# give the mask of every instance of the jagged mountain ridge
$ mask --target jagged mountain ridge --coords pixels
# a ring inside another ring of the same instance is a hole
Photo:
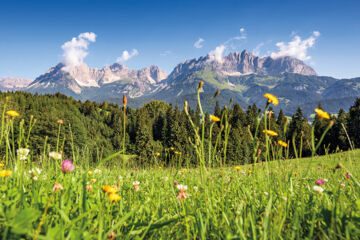
[[[28,86],[33,80],[24,78],[14,77],[3,77],[1,78],[0,79],[0,91],[15,91],[20,90]]]
[[[42,93],[51,93],[60,89],[61,91],[81,99],[95,97],[94,94],[101,94],[103,88],[110,84],[114,87],[113,91],[116,91],[117,94],[126,94],[132,97],[138,97],[151,92],[155,89],[161,88],[163,80],[167,77],[166,73],[156,66],[151,66],[138,70],[133,70],[129,69],[125,66],[116,63],[101,69],[93,68],[88,67],[84,62],[78,66],[74,67],[68,72],[63,69],[64,65],[60,63],[56,66],[51,68],[46,72],[37,78],[27,87],[27,91]],[[108,91],[104,95],[110,94]]]
[[[360,96],[360,78],[339,80],[334,78],[317,76],[316,72],[302,61],[289,57],[284,57],[273,59],[269,57],[258,57],[245,50],[240,53],[236,52],[231,53],[219,60],[213,60],[210,55],[204,56],[186,61],[177,65],[168,77],[158,66],[152,66],[138,70],[129,69],[125,66],[117,63],[107,66],[101,69],[91,68],[84,63],[67,71],[63,70],[65,66],[60,63],[37,78],[24,90],[36,93],[54,93],[59,92],[81,100],[107,101],[122,103],[122,94],[126,94],[130,99],[128,104],[132,107],[138,107],[152,99],[160,100],[177,104],[182,104],[185,100],[189,100],[190,105],[196,105],[196,89],[199,81],[205,81],[203,95],[204,100],[209,99],[217,89],[222,90],[218,100],[223,104],[227,104],[230,97],[245,107],[253,103],[261,106],[264,102],[263,93],[270,92],[280,97],[280,104],[278,108],[282,108],[289,114],[293,113],[298,105],[309,108],[321,102],[330,102],[328,111],[336,112],[340,106],[335,103],[337,98],[346,106],[353,103],[354,98]]]

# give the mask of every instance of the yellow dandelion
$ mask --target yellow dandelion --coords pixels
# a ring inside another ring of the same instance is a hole
[[[296,172],[294,172],[294,176],[297,176],[299,174]]]
[[[239,166],[236,166],[235,168],[236,170],[240,170],[243,169]]]
[[[0,173],[0,177],[3,177],[4,178],[12,174],[12,171],[8,170],[1,170]]]
[[[268,103],[273,103],[274,105],[278,105],[279,101],[278,101],[277,97],[269,93],[267,93],[263,96],[268,99]]]
[[[116,193],[117,189],[114,187],[113,186],[105,185],[104,187],[103,185],[103,190],[105,193],[112,194]]]
[[[248,174],[251,174],[252,172],[252,170],[248,170]]]
[[[266,131],[267,135],[272,136],[278,136],[278,133],[274,132],[276,131],[270,130],[265,130],[267,131],[263,130],[263,133],[265,133]]]
[[[212,115],[210,115],[210,118],[212,122],[219,122],[220,120],[220,118],[216,116]]]
[[[285,142],[280,140],[278,142],[279,145],[285,148],[289,145]]]
[[[318,108],[315,108],[315,111],[318,117],[326,119],[330,119],[330,117],[328,113]]]
[[[92,175],[94,173],[92,171],[88,171],[88,175]]]
[[[13,110],[9,110],[11,111],[7,111],[6,114],[14,118],[20,115],[19,114],[19,113]]]
[[[160,153],[158,152],[156,152],[156,156],[159,157],[160,155]]]
[[[5,166],[4,163],[0,163],[0,168],[4,167]]]
[[[111,193],[109,196],[109,200],[112,202],[116,202],[120,200],[121,198],[121,196],[120,195],[115,193]]]

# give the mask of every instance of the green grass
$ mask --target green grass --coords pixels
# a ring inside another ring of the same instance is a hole
[[[86,173],[95,169],[77,166],[73,172],[64,174],[54,167],[45,169],[38,176],[39,181],[33,181],[28,171],[32,166],[27,165],[23,172],[13,172],[10,176],[0,179],[0,234],[3,239],[16,239],[20,238],[31,239],[34,235],[47,204],[49,208],[45,216],[38,239],[105,239],[112,231],[120,239],[135,239],[139,238],[156,239],[199,239],[267,239],[311,239],[316,238],[327,239],[356,239],[360,234],[360,189],[356,181],[359,177],[359,164],[360,150],[347,152],[320,157],[271,162],[268,175],[265,164],[247,165],[238,170],[233,167],[224,169],[214,168],[206,172],[206,181],[202,183],[198,169],[145,169],[124,171],[114,168],[101,168],[101,173],[89,175]],[[102,185],[117,185],[122,199],[117,202],[109,202],[109,196],[102,191]],[[187,186],[188,198],[181,200],[177,198],[179,191],[174,184],[174,180]],[[326,180],[323,194],[312,191],[317,179]],[[59,183],[65,188],[55,193],[52,189],[55,183]],[[17,181],[19,175],[24,175],[24,184],[22,189]],[[140,181],[140,191],[134,191],[133,181]],[[346,167],[352,175],[349,179],[345,179]],[[340,161],[345,168],[333,170]],[[93,187],[91,191],[84,190],[88,182]],[[97,179],[94,184],[90,179]]]

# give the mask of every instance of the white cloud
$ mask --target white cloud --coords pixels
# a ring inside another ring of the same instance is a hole
[[[200,38],[194,43],[194,47],[199,49],[200,48],[204,47],[202,45],[202,44],[205,40],[201,38]]]
[[[223,59],[222,58],[224,52],[228,49],[236,49],[237,44],[234,42],[237,41],[246,40],[247,38],[246,32],[244,28],[240,28],[240,35],[236,36],[230,38],[222,44],[218,46],[208,54],[209,56],[208,62],[215,61],[221,63]]]
[[[132,50],[130,54],[127,50],[123,51],[122,55],[120,56],[122,57],[118,57],[116,61],[122,63],[120,62],[125,62],[131,58],[138,55],[139,53],[137,49],[132,49]]]
[[[280,51],[271,53],[271,58],[276,58],[284,56],[289,56],[297,58],[304,61],[312,59],[311,58],[311,56],[308,56],[307,53],[308,48],[312,48],[315,43],[316,39],[320,36],[320,32],[316,31],[314,31],[310,37],[306,39],[302,40],[300,36],[296,35],[294,36],[293,40],[287,43],[281,42],[276,43],[276,46],[280,49],[278,50]]]
[[[221,63],[223,59],[222,60],[223,52],[224,52],[226,48],[225,45],[221,45],[217,47],[214,50],[209,53],[209,57],[208,61],[216,61],[220,63]]]
[[[258,44],[252,51],[252,53],[256,56],[260,56],[260,51],[263,46],[264,46],[264,42],[262,42]]]
[[[82,63],[84,59],[88,54],[87,50],[90,43],[91,42],[95,42],[96,40],[96,34],[92,32],[86,32],[78,35],[78,37],[73,37],[72,40],[64,43],[61,48],[64,50],[62,62],[65,65],[63,69],[67,71],[68,71],[72,68]]]
[[[171,54],[172,52],[169,50],[166,51],[162,53],[160,53],[160,56],[167,56]]]

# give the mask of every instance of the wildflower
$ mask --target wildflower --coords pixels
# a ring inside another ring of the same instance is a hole
[[[61,184],[57,183],[55,183],[53,187],[53,191],[57,192],[58,191],[63,190],[63,188]]]
[[[187,196],[186,190],[187,192],[187,186],[185,185],[179,184],[178,186],[177,184],[177,188],[181,191],[180,192],[177,197],[177,198],[182,200],[186,199],[188,195]]]
[[[49,158],[52,158],[56,160],[61,160],[62,158],[62,154],[58,152],[50,152],[49,154]]]
[[[115,234],[116,233],[112,232],[107,236],[107,240],[108,239],[110,240],[115,239]]]
[[[198,187],[196,186],[194,186],[193,189],[196,193],[198,191]]]
[[[345,187],[345,183],[341,183],[340,185],[341,187]]]
[[[162,177],[161,179],[164,181],[168,181],[168,177]]]
[[[62,162],[61,169],[62,171],[66,173],[66,172],[70,172],[74,170],[75,168],[75,167],[72,162],[71,160],[65,160]]]
[[[101,170],[100,169],[96,169],[92,172],[95,174],[100,174],[101,172]]]
[[[287,201],[287,197],[283,196],[282,199],[285,201]]]
[[[119,181],[122,181],[123,179],[123,178],[120,174],[118,178],[119,178]]]
[[[41,174],[42,170],[36,167],[37,168],[34,168],[30,170],[29,169],[29,174],[33,175],[34,176]]]
[[[175,179],[174,181],[174,185],[178,185],[178,183]]]
[[[97,182],[96,181],[96,179],[91,179],[90,181],[93,183]]]
[[[8,170],[1,170],[0,173],[0,177],[3,177],[4,178],[12,174],[12,171]]]
[[[104,185],[103,187],[103,191],[106,193],[111,194],[116,193],[117,189],[116,187],[107,185]]]
[[[28,155],[30,151],[29,149],[25,148],[19,148],[17,151],[17,156],[18,156],[20,160],[26,160]]]
[[[350,179],[350,177],[349,173],[346,173],[345,175],[346,179]]]
[[[239,170],[243,169],[239,166],[236,166],[235,169],[239,171]]]
[[[113,193],[109,195],[109,200],[112,202],[116,202],[120,200],[121,199],[120,195],[116,193]]]
[[[138,168],[135,168],[135,171],[138,171]]]
[[[0,163],[0,168],[4,167],[6,165],[4,163]]]
[[[315,185],[314,187],[313,185],[313,190],[318,193],[323,193],[324,189],[320,187]]]
[[[160,155],[160,153],[158,152],[156,152],[156,156],[159,157]]]
[[[13,110],[9,110],[11,111],[8,111],[5,113],[13,118],[17,117],[18,115],[19,117],[19,113]]]
[[[264,192],[264,195],[268,196],[268,192]]]
[[[209,172],[210,170],[210,168],[205,169]]]
[[[280,140],[278,142],[279,145],[285,148],[289,145],[287,143]]]
[[[258,155],[260,155],[262,151],[260,148],[259,148],[257,152]]]
[[[125,94],[123,96],[123,105],[126,106],[127,104],[127,98]]]
[[[89,184],[86,185],[86,190],[88,191],[92,191],[93,189],[93,187]]]
[[[140,182],[138,181],[134,181],[136,182],[133,182],[134,189],[135,191],[139,191],[140,190],[139,186]]]
[[[328,179],[323,179],[324,182],[328,182]]]
[[[270,136],[278,136],[278,133],[274,132],[276,131],[270,130],[265,130],[267,131],[263,130],[263,133],[267,132],[266,133]]]
[[[198,86],[198,90],[200,90],[202,87],[204,83],[203,81],[200,81]]]
[[[253,172],[249,169],[248,172],[249,175]]]
[[[331,119],[330,118],[329,114],[321,109],[317,108],[315,108],[315,111],[318,117],[327,119]]]
[[[212,122],[219,122],[220,120],[220,118],[216,116],[212,115],[210,115],[210,118]]]
[[[36,176],[34,176],[33,179],[33,181],[38,181],[38,177]]]
[[[317,180],[316,183],[318,185],[324,185],[324,181],[320,180]]]
[[[60,119],[56,122],[59,124],[63,124],[63,120]]]
[[[93,172],[92,171],[88,171],[88,174],[89,176],[93,174]]]
[[[208,177],[208,180],[211,181],[212,179],[212,177]]]
[[[174,147],[169,147],[171,148],[169,149],[173,151],[174,149]]]
[[[275,104],[273,105],[278,105],[279,102],[278,101],[277,97],[269,93],[267,93],[263,96],[269,100],[266,102],[271,103]]]
[[[297,176],[299,174],[296,172],[294,172],[294,176]]]

